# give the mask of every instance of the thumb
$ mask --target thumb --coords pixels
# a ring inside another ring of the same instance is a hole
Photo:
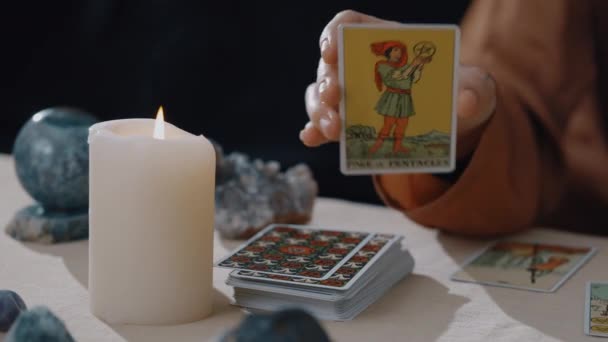
[[[487,121],[493,113],[496,105],[496,86],[494,80],[489,74],[478,67],[461,65],[459,68],[457,104],[458,128],[458,136],[466,136]]]

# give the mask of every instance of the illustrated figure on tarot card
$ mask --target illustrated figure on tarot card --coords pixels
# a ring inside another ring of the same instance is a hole
[[[402,144],[410,118],[415,115],[414,103],[412,95],[412,86],[420,80],[424,66],[431,61],[436,49],[431,42],[421,42],[416,44],[413,49],[414,53],[413,61],[408,65],[408,53],[406,44],[399,41],[384,41],[370,44],[372,53],[383,58],[376,63],[374,68],[375,82],[377,89],[383,92],[375,107],[376,112],[383,117],[383,125],[374,143],[368,151],[370,155],[375,154],[382,146],[385,140],[390,137],[392,130],[394,139],[392,150],[394,154],[409,154],[409,149]]]

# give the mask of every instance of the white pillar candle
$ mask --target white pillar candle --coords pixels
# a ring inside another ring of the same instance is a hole
[[[196,321],[208,316],[212,309],[212,273],[215,169],[215,152],[211,143],[202,136],[195,136],[169,124],[159,128],[165,135],[160,136],[158,130],[153,138],[155,121],[151,119],[126,119],[99,123],[91,127],[89,132],[90,174],[90,198],[89,287],[91,312],[106,322],[128,324],[175,324]]]

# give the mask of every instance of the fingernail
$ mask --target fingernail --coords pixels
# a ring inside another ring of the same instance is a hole
[[[479,115],[479,100],[476,93],[470,89],[462,89],[458,94],[457,102],[458,118],[468,118],[473,117]]]
[[[322,133],[327,137],[329,137],[330,131],[329,133],[329,129],[331,122],[328,117],[322,117],[319,122]]]
[[[309,128],[313,126],[312,122],[308,122],[304,127],[299,133],[299,137],[303,142],[304,138],[303,138],[305,134],[305,133]]]
[[[329,139],[333,139],[334,138],[331,129],[332,122],[339,120],[338,115],[337,113],[332,110],[329,110],[325,115],[321,116],[320,121],[319,119],[319,124],[321,132],[325,135],[325,137]]]
[[[327,89],[328,85],[327,79],[325,77],[319,84],[318,88],[319,94],[320,94],[324,93]]]
[[[328,38],[324,38],[321,43],[320,48],[322,55],[329,47],[329,43]]]

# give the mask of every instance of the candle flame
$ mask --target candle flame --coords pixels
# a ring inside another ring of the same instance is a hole
[[[164,115],[163,108],[161,105],[158,110],[155,122],[153,137],[156,139],[165,139],[165,134]]]

